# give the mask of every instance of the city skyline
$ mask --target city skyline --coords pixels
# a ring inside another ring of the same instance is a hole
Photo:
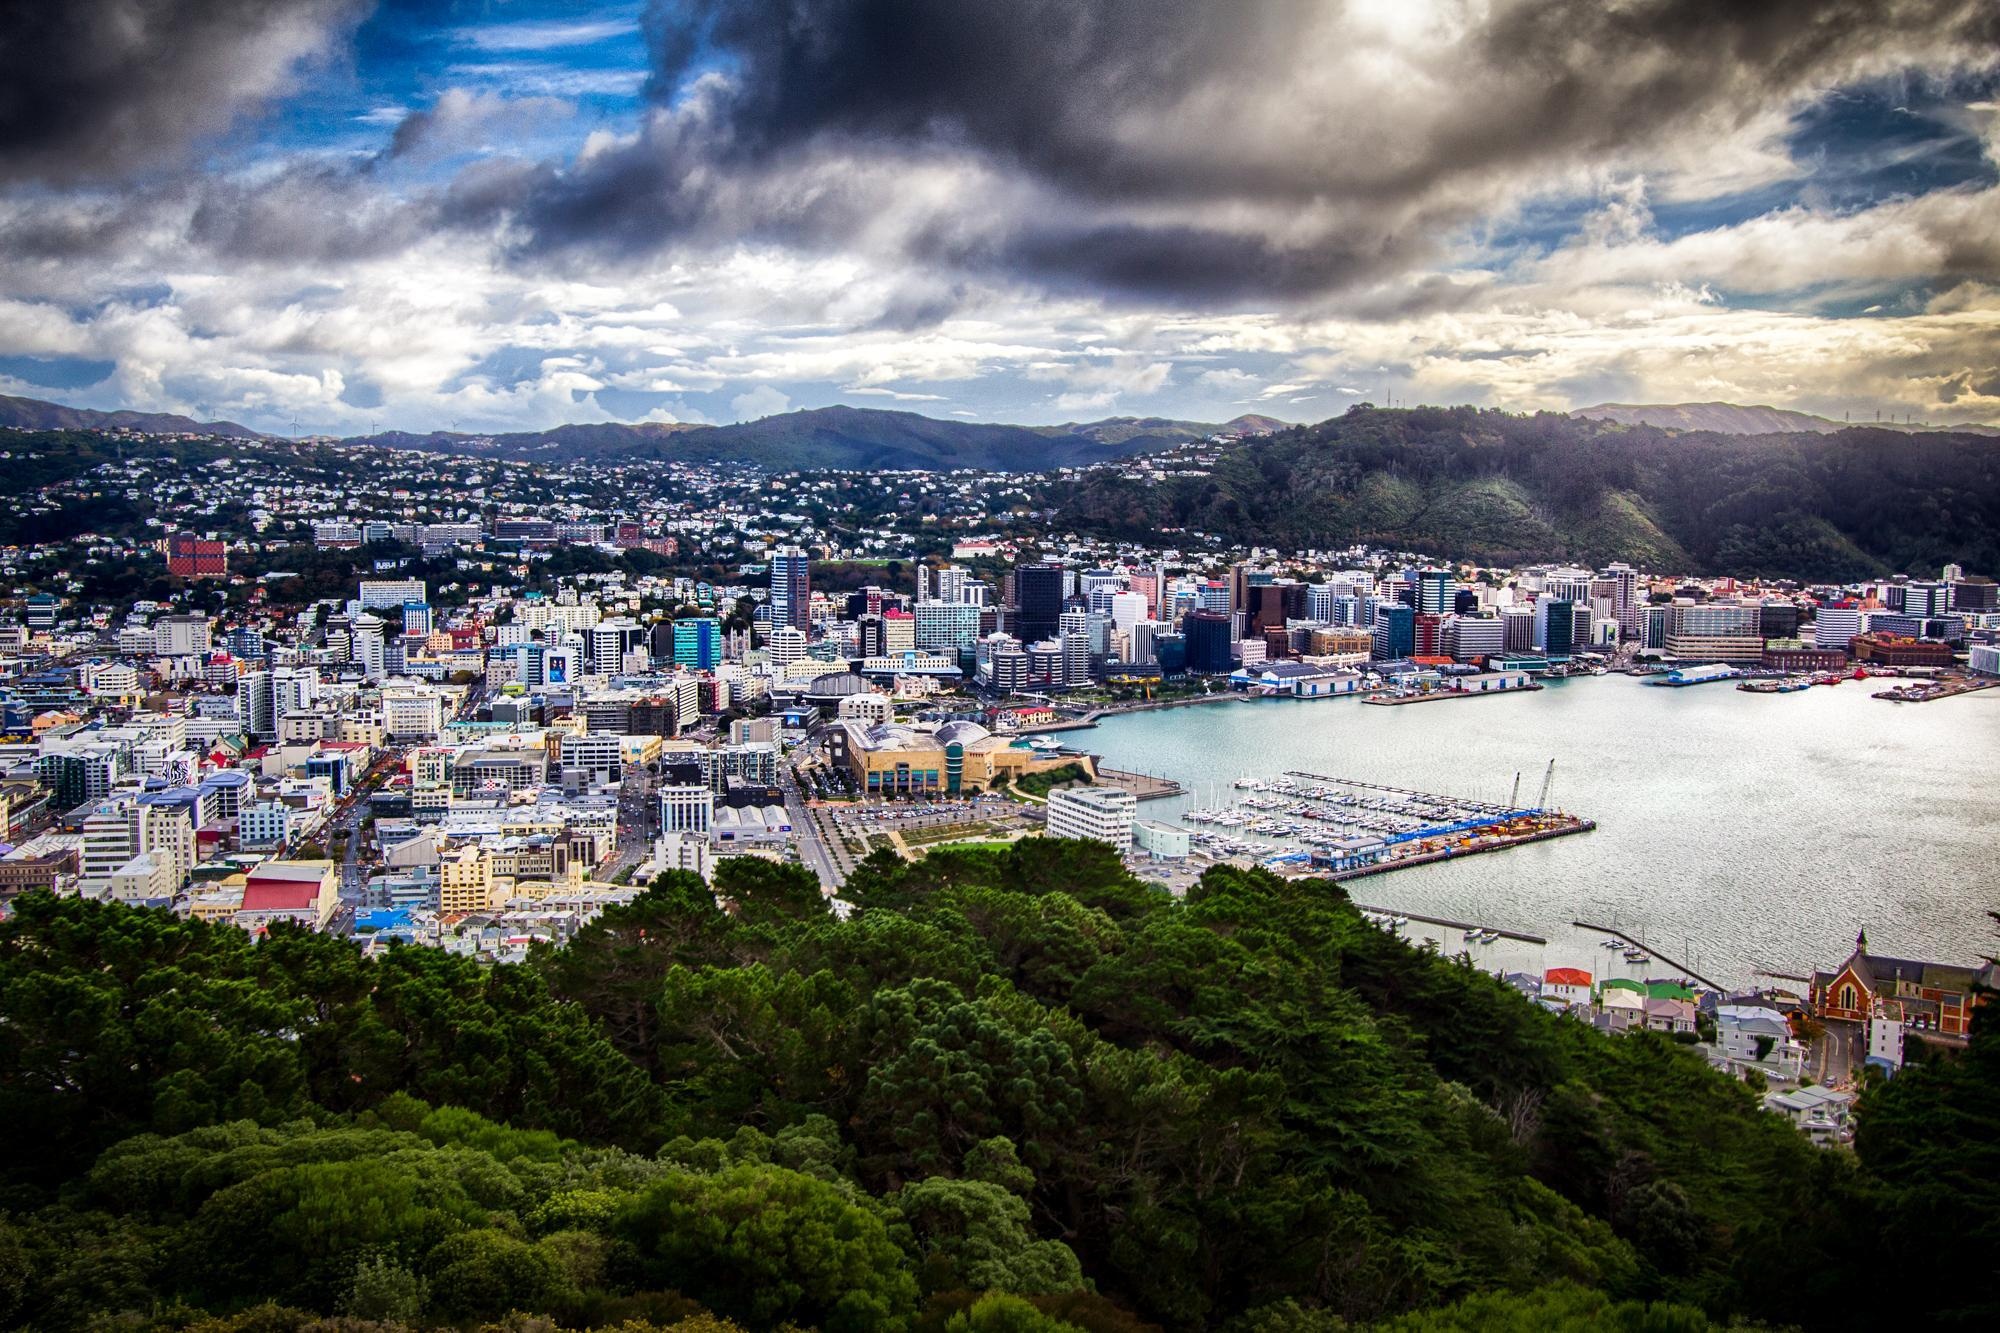
[[[2000,141],[1993,12],[1967,0],[1703,10],[1684,4],[1188,8],[1015,4],[965,11],[864,3],[777,10],[727,5],[182,0],[130,25],[104,0],[34,14],[4,55],[16,93],[0,137],[0,392],[96,407],[185,412],[277,432],[363,433],[376,426],[496,431],[595,420],[725,421],[838,402],[1034,424],[1139,412],[1218,422],[1247,411],[1317,421],[1364,399],[1566,409],[1603,401],[1739,401],[1856,417],[2000,420],[1994,209]]]

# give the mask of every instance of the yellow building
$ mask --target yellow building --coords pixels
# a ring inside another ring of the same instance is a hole
[[[863,792],[869,795],[925,794],[948,795],[987,790],[998,782],[1076,764],[1095,776],[1091,757],[1039,751],[1022,742],[996,736],[974,722],[951,722],[930,732],[895,723],[869,725],[849,720],[829,734],[839,762],[844,763]]]
[[[482,847],[467,844],[445,855],[440,866],[440,912],[446,915],[485,911],[493,907],[493,882],[490,862]]]
[[[247,876],[238,874],[196,890],[190,898],[188,912],[189,919],[213,923],[229,921],[241,907],[247,883]]]

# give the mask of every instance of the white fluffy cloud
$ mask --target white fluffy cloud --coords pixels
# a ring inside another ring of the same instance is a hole
[[[1097,25],[1067,6],[1011,0],[977,16],[927,13],[905,43],[828,16],[814,36],[731,3],[709,9],[732,71],[682,70],[656,51],[661,99],[551,155],[547,135],[586,132],[571,96],[534,91],[564,70],[550,55],[605,35],[600,17],[462,34],[460,53],[538,60],[543,84],[512,86],[468,63],[416,110],[369,101],[373,151],[255,152],[209,173],[0,195],[0,354],[114,365],[102,384],[63,393],[0,377],[6,392],[346,433],[381,425],[519,430],[579,420],[728,418],[843,399],[1026,422],[1133,411],[1221,419],[1248,405],[1308,417],[1364,396],[1562,408],[1607,398],[1763,400],[1832,413],[1912,412],[1933,419],[1998,418],[2000,114],[1988,95],[1934,96],[1925,114],[1989,163],[1949,184],[1862,200],[1818,188],[1840,164],[1793,158],[1795,118],[1833,90],[1897,71],[1991,69],[1992,10],[1965,0],[1780,5],[1707,31],[1680,23],[1675,5],[1366,3],[1172,15],[1112,4]],[[354,7],[326,0],[313,30],[275,26],[254,85],[214,102],[193,133],[269,97],[350,23]],[[922,38],[958,54],[956,81],[922,64]],[[1052,25],[1033,43],[1018,22],[1031,11]],[[794,84],[759,78],[797,56]],[[646,77],[592,66],[578,77]]]

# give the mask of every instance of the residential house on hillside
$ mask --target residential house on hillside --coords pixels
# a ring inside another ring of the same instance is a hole
[[[1546,999],[1552,999],[1571,1004],[1586,1004],[1591,1000],[1593,977],[1589,971],[1576,968],[1559,967],[1549,969],[1545,972],[1541,994]]]

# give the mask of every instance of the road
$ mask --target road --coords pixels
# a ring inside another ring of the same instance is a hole
[[[1842,1087],[1849,1084],[1866,1055],[1865,1036],[1861,1024],[1837,1020],[1825,1020],[1823,1034],[1817,1044],[1816,1056],[1819,1069],[1818,1080],[1827,1087]]]
[[[339,891],[342,905],[329,926],[330,932],[343,935],[352,933],[354,912],[365,896],[369,870],[359,859],[364,839],[361,824],[369,813],[369,796],[401,764],[404,751],[399,748],[386,750],[354,784],[337,805],[324,830],[329,845],[341,832],[346,834],[341,856]]]
[[[801,860],[819,878],[823,891],[834,892],[844,883],[847,871],[853,868],[844,848],[839,845],[837,833],[821,821],[826,812],[825,807],[809,807],[799,788],[794,774],[789,764],[780,771],[780,782]]]
[[[612,855],[599,865],[596,872],[599,878],[611,880],[646,859],[656,827],[652,796],[653,783],[650,772],[642,765],[626,765],[621,774],[619,803],[616,831],[616,845]]]

